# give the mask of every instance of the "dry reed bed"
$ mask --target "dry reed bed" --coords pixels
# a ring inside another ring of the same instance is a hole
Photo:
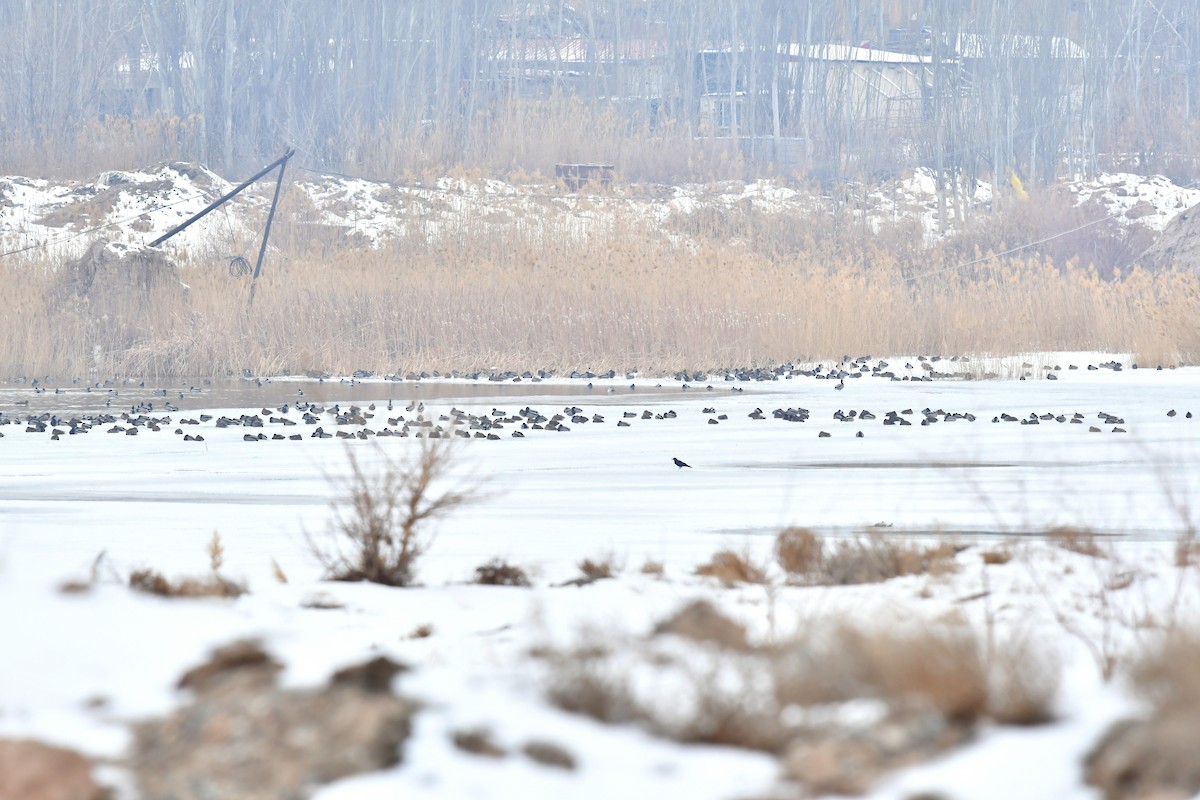
[[[926,759],[971,739],[981,719],[1005,725],[1034,725],[1052,721],[1062,665],[1047,651],[1019,638],[1007,639],[989,650],[981,633],[962,620],[914,621],[879,629],[837,618],[812,620],[796,635],[761,644],[748,641],[745,629],[706,601],[695,601],[661,622],[647,638],[622,639],[607,632],[585,633],[573,649],[544,649],[548,698],[564,709],[610,723],[640,725],[654,734],[684,742],[715,744],[761,750],[779,756],[784,775],[803,784],[810,794],[859,794],[883,772]]]
[[[0,264],[0,335],[8,345],[0,357],[0,374],[185,376],[254,373],[506,369],[706,369],[872,353],[1008,353],[1043,350],[1095,350],[1132,353],[1143,363],[1190,363],[1200,356],[1200,279],[1190,274],[1133,272],[1112,280],[1094,270],[1040,258],[1002,261],[992,257],[966,270],[948,269],[942,253],[916,254],[907,243],[911,229],[902,225],[866,239],[840,237],[828,217],[754,218],[744,237],[728,238],[724,222],[666,231],[629,215],[617,214],[580,236],[577,222],[564,218],[559,236],[553,226],[468,224],[437,240],[402,240],[377,251],[347,247],[335,230],[284,221],[250,313],[246,310],[247,282],[234,280],[211,254],[196,254],[179,272],[189,289],[165,279],[151,292],[119,286],[102,300],[63,292],[66,269],[53,263],[25,262]]]

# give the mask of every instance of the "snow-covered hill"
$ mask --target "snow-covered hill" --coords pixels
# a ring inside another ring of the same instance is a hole
[[[671,186],[630,185],[595,194],[570,194],[551,183],[516,184],[493,179],[442,178],[431,183],[396,184],[295,170],[288,175],[292,193],[285,195],[282,213],[301,223],[319,225],[346,239],[347,246],[378,246],[396,238],[420,237],[423,242],[462,231],[502,230],[516,225],[529,234],[550,230],[581,235],[619,219],[643,220],[659,227],[706,212],[804,215],[845,206],[845,200],[822,195],[819,190],[766,180]],[[143,246],[233,188],[229,182],[200,165],[175,162],[140,171],[108,171],[87,182],[58,182],[14,176],[0,177],[0,254],[46,256],[54,260],[78,257],[98,237],[129,247]],[[1080,205],[1094,205],[1117,226],[1134,226],[1159,233],[1176,215],[1200,201],[1200,189],[1178,186],[1162,176],[1146,177],[1123,173],[1067,184]],[[271,189],[269,177],[164,245],[173,252],[227,251],[230,244],[257,238]],[[853,213],[875,222],[919,220],[931,241],[938,237],[936,182],[928,171],[920,170],[907,178],[859,191]],[[980,181],[963,201],[983,212],[991,203],[993,187]]]

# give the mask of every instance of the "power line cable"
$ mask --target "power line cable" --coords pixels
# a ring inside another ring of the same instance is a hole
[[[918,280],[937,275],[960,270],[997,258],[1007,256],[1040,245],[1071,234],[1095,225],[1110,221],[1124,215],[1125,211],[1117,211],[1105,216],[1087,222],[1073,228],[1057,232],[1038,240],[1020,245],[1001,252],[978,258],[971,261],[905,278],[896,283],[911,283]],[[1200,180],[1194,180],[1180,188],[1191,189],[1200,184]]]

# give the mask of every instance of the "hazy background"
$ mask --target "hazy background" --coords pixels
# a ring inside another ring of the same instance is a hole
[[[378,0],[247,3],[227,0],[0,0],[0,172],[65,176],[170,159],[198,160],[231,177],[267,162],[291,143],[307,165],[391,178],[466,165],[494,172],[549,171],[557,160],[615,162],[623,178],[667,181],[776,172],[830,178],[886,175],[919,164],[968,178],[1017,173],[1026,184],[1118,167],[1164,172],[1178,181],[1194,177],[1200,56],[1200,8],[1191,0],[747,0],[551,0]]]

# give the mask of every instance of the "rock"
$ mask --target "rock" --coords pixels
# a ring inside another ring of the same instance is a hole
[[[378,658],[360,667],[342,670],[328,686],[318,689],[280,689],[273,679],[280,666],[254,643],[240,642],[218,651],[209,663],[188,672],[179,683],[197,689],[195,700],[164,718],[137,725],[129,764],[143,798],[182,800],[234,797],[244,800],[290,800],[309,796],[313,787],[350,775],[385,768],[400,761],[400,747],[409,735],[412,705],[386,691],[390,676],[400,665]]]
[[[705,600],[697,600],[687,605],[670,618],[658,624],[654,630],[654,635],[671,634],[695,640],[712,642],[724,648],[735,650],[749,650],[745,628],[722,614],[712,604]]]
[[[98,787],[92,779],[90,762],[77,752],[28,740],[12,740],[0,739],[0,800],[102,800],[110,796],[107,791]]]
[[[1135,262],[1150,270],[1155,271],[1174,269],[1187,272],[1200,272],[1200,207],[1192,207],[1178,214],[1166,227],[1156,240],[1144,250]]]
[[[392,680],[394,676],[407,670],[407,667],[384,656],[379,656],[360,665],[345,668],[335,673],[331,678],[331,685],[353,687],[367,693],[390,693]]]
[[[235,677],[243,681],[249,679],[269,685],[282,666],[268,655],[255,640],[240,640],[215,650],[209,661],[186,672],[177,683],[177,688],[203,692],[218,684],[222,679]]]
[[[1197,715],[1193,709],[1183,708],[1163,711],[1149,720],[1122,720],[1113,724],[1084,760],[1084,775],[1087,783],[1100,789],[1106,800],[1124,800],[1128,798],[1154,798],[1158,800],[1184,800],[1200,793],[1200,761],[1196,757],[1195,738]]]
[[[454,732],[452,739],[453,743],[459,750],[476,755],[491,758],[504,758],[508,751],[493,741],[491,732],[485,729],[473,729]]]
[[[793,744],[783,759],[783,770],[787,776],[805,784],[813,794],[827,794],[858,795],[866,792],[880,773],[880,759],[875,747],[868,741],[852,739],[838,740],[828,738],[811,742],[800,742]]]
[[[523,753],[532,760],[542,765],[555,767],[572,771],[576,768],[576,759],[570,752],[558,745],[548,742],[535,740],[527,743],[523,749]]]
[[[804,784],[812,794],[861,794],[867,791],[879,776],[886,772],[930,759],[953,747],[960,745],[971,736],[971,725],[955,722],[936,712],[892,712],[881,721],[863,726],[829,724],[815,725],[801,731],[788,747],[782,759],[783,772],[787,777]]]

